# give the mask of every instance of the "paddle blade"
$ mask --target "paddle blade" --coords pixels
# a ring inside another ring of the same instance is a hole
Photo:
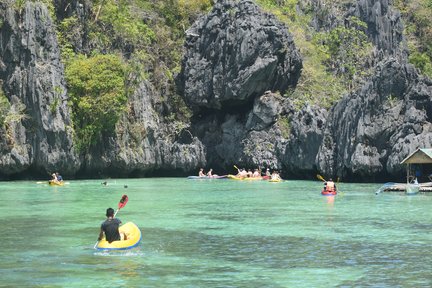
[[[317,174],[317,178],[322,181],[325,182],[327,181],[321,176],[322,175]]]
[[[124,207],[127,203],[128,201],[128,197],[127,195],[123,195],[119,203],[118,204],[118,209],[120,209]]]
[[[238,170],[239,170],[237,166],[235,165],[233,165],[234,168]]]

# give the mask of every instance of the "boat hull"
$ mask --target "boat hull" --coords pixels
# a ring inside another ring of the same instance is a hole
[[[335,191],[322,190],[321,195],[326,196],[332,196],[337,195],[337,192]]]
[[[63,186],[64,184],[64,182],[62,181],[60,182],[51,180],[47,182],[49,183],[48,184],[51,186]]]
[[[406,194],[409,195],[414,195],[418,194],[420,189],[420,185],[418,184],[407,184],[406,189]]]
[[[132,222],[127,222],[127,223],[119,227],[120,233],[125,233],[127,236],[127,240],[115,241],[110,243],[104,239],[99,242],[96,247],[97,250],[125,250],[133,248],[137,246],[141,240],[142,237],[140,229]]]
[[[252,181],[263,180],[263,178],[261,177],[238,177],[234,175],[229,174],[228,176],[227,174],[227,178],[234,180],[248,181]]]
[[[187,179],[194,180],[204,180],[221,179],[225,179],[228,177],[224,176],[210,176],[212,177],[208,176],[188,176]]]

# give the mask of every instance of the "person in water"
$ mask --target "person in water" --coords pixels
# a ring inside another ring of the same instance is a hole
[[[202,168],[200,168],[198,175],[200,177],[205,177],[206,176],[204,172],[204,169]]]
[[[123,240],[127,240],[127,238],[125,234],[120,235],[119,228],[120,224],[122,223],[120,219],[116,218],[114,218],[114,209],[109,207],[106,211],[106,215],[107,219],[101,224],[101,228],[100,233],[98,239],[98,241],[102,240],[105,233],[105,239],[110,243],[114,241],[118,241],[122,240],[122,236],[123,236]]]
[[[328,178],[330,179],[324,183],[324,189],[325,191],[334,192],[336,191],[336,186],[334,182],[333,183],[332,178]]]

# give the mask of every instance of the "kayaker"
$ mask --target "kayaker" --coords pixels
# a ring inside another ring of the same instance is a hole
[[[106,211],[106,215],[107,219],[101,224],[101,228],[100,233],[98,239],[98,241],[102,240],[103,237],[105,233],[105,236],[106,240],[110,243],[114,241],[117,241],[122,240],[122,236],[123,236],[123,240],[127,240],[127,238],[125,234],[120,235],[119,228],[122,222],[119,218],[114,218],[114,209],[109,207]]]
[[[281,178],[278,172],[277,171],[273,171],[272,175],[271,176],[271,180],[281,180]]]
[[[207,173],[207,176],[210,177],[214,176],[212,175],[212,171],[213,171],[211,167]]]
[[[252,173],[251,169],[248,169],[246,176],[246,177],[250,178],[253,177],[253,171]]]
[[[329,192],[333,192],[336,191],[336,186],[334,182],[333,183],[332,178],[328,178],[330,179],[324,183],[324,190]]]
[[[205,177],[206,175],[204,173],[204,169],[202,168],[200,168],[200,170],[198,174],[199,177]]]
[[[260,169],[255,169],[253,174],[252,177],[256,178],[261,177],[259,170]]]
[[[63,179],[61,175],[57,172],[55,173],[57,181],[61,182],[62,180],[63,182]]]
[[[271,175],[270,169],[268,167],[266,170],[265,176],[266,176],[270,177]]]
[[[52,178],[49,182],[57,183],[61,183],[60,182],[57,177],[56,173],[54,173],[50,176],[52,176]]]

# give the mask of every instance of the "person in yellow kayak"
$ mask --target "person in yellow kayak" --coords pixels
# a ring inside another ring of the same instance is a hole
[[[271,175],[271,180],[279,181],[282,180],[278,172],[277,171],[273,171]]]
[[[120,219],[118,218],[114,218],[114,209],[109,207],[106,211],[106,215],[107,219],[101,224],[101,228],[100,233],[98,238],[98,242],[102,240],[105,233],[106,242],[107,241],[110,243],[114,241],[127,240],[127,238],[125,234],[119,232],[119,227],[122,223]]]
[[[261,173],[260,173],[259,169],[255,169],[252,176],[253,178],[257,178],[261,177]]]

